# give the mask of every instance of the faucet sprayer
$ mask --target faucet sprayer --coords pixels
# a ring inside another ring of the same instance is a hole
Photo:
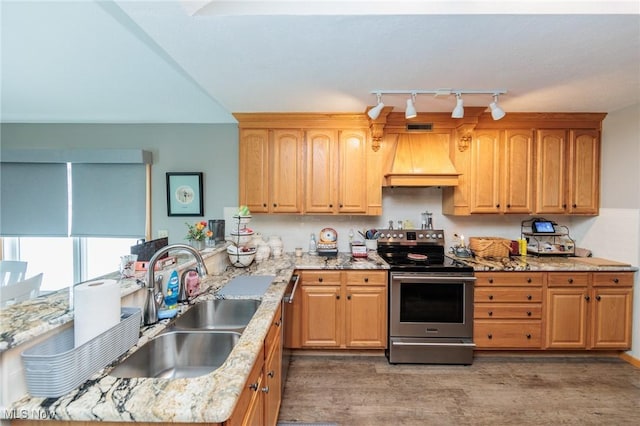
[[[191,246],[184,244],[173,244],[164,247],[155,252],[151,259],[149,260],[145,283],[147,288],[147,293],[143,315],[144,325],[150,325],[158,322],[158,310],[164,298],[162,292],[161,283],[156,281],[155,270],[155,266],[158,260],[165,254],[172,250],[190,253],[196,260],[196,270],[201,278],[204,278],[208,273],[204,260],[199,252]]]

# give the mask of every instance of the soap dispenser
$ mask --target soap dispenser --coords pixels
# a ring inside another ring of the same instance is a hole
[[[312,233],[310,237],[309,248],[309,253],[310,255],[314,255],[317,254],[317,245],[316,241],[315,234]]]

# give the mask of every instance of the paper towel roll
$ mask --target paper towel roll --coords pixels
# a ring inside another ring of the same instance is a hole
[[[96,280],[75,286],[74,291],[74,329],[75,347],[79,346],[118,324],[120,320],[121,303],[120,294],[120,286],[116,280]]]

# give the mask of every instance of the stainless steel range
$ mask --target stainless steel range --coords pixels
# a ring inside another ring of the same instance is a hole
[[[461,364],[471,364],[473,359],[473,284],[475,280],[472,268],[444,256],[444,232],[440,230],[411,230],[385,230],[378,240],[378,253],[390,264],[389,281],[389,342],[387,354],[390,363]]]

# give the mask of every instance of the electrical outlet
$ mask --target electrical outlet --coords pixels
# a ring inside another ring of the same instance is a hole
[[[158,230],[158,238],[162,238],[170,236],[168,234],[168,230]]]

